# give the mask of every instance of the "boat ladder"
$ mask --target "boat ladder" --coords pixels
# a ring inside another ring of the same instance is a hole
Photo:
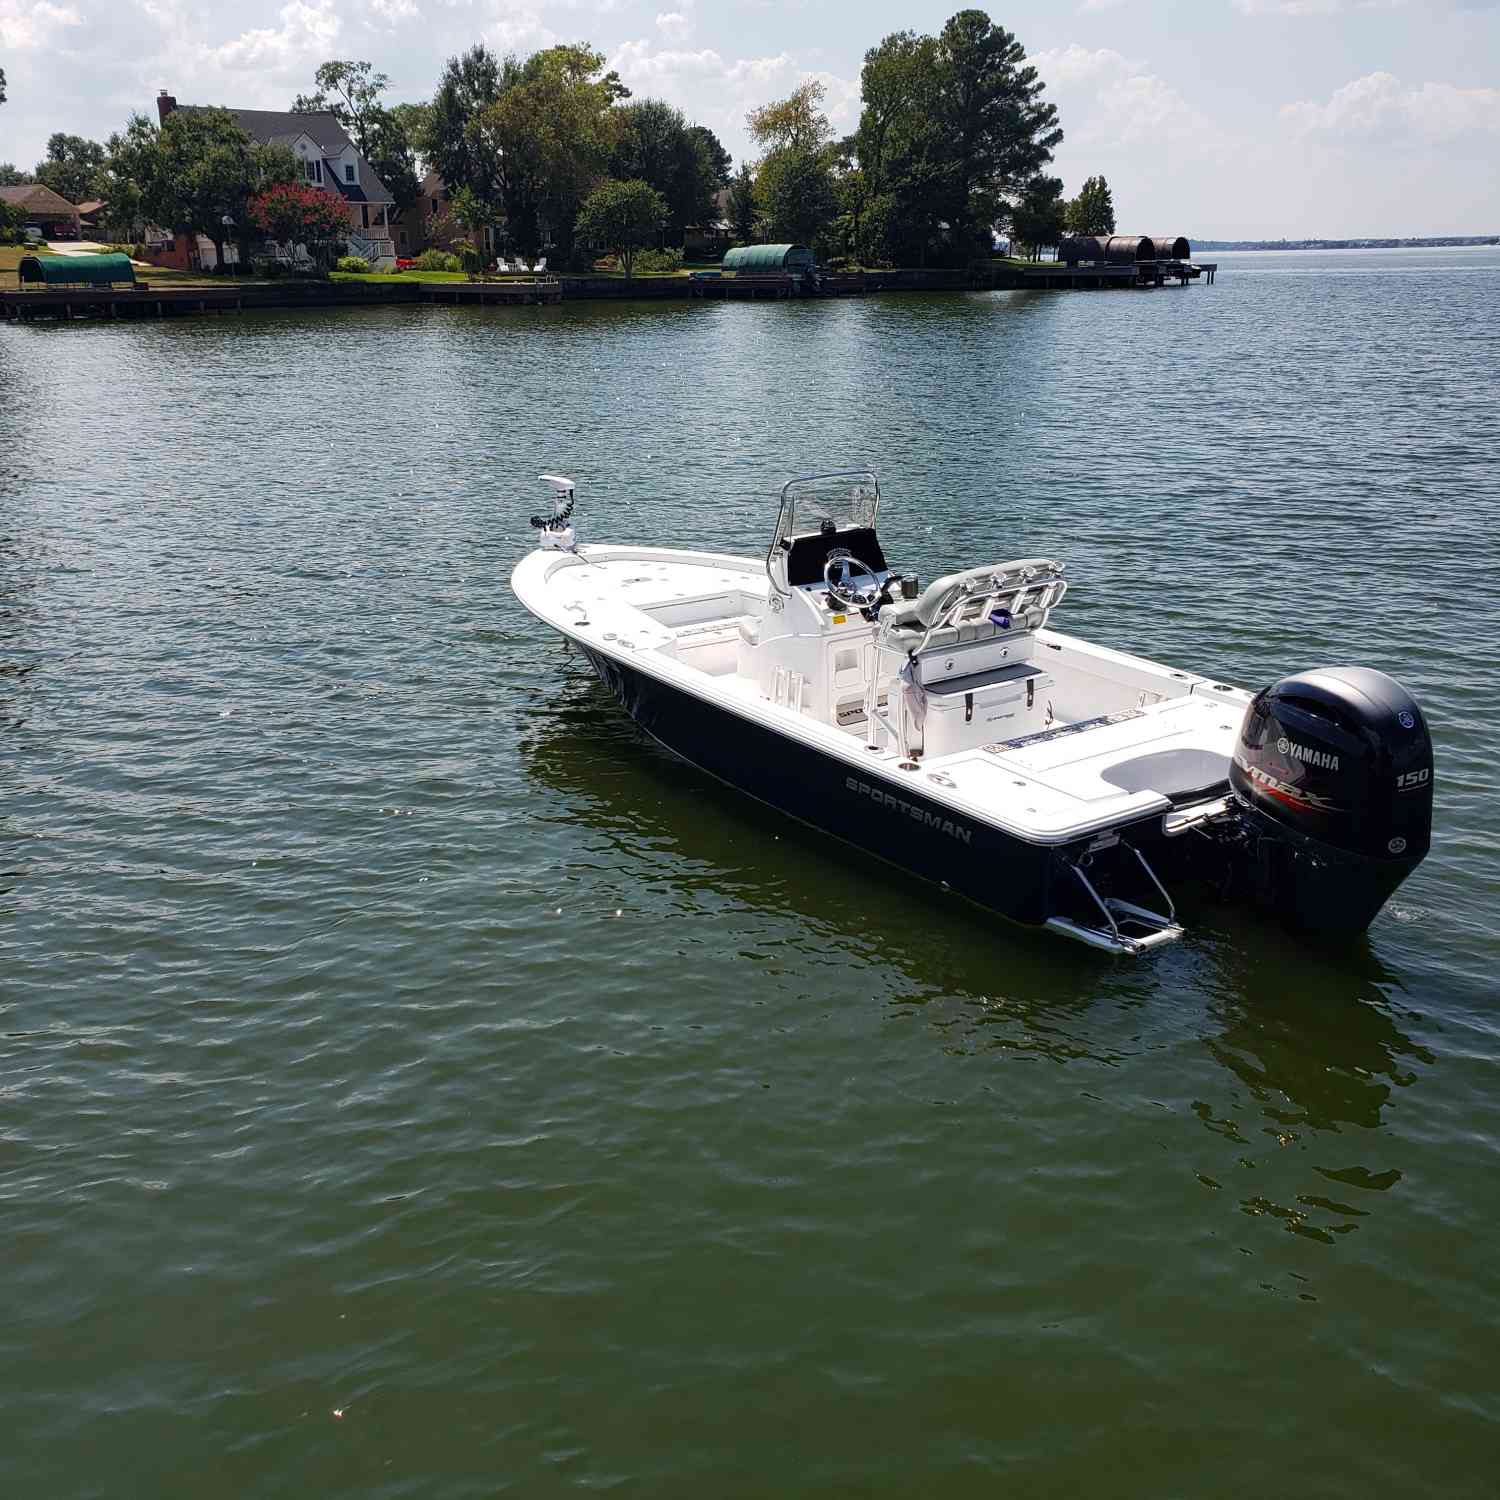
[[[1141,852],[1119,836],[1109,835],[1095,842],[1079,861],[1065,861],[1086,895],[1091,920],[1076,920],[1056,914],[1047,919],[1045,926],[1101,950],[1132,956],[1182,937],[1184,930],[1176,920],[1175,907],[1167,891]],[[1150,886],[1142,899],[1151,905],[1109,893],[1097,871],[1092,879],[1088,871],[1094,853],[1116,847],[1134,860],[1116,857],[1116,876],[1121,867],[1133,875],[1139,870]],[[1154,909],[1159,900],[1166,912]]]

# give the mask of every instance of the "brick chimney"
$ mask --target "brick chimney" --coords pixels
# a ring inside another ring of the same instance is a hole
[[[164,122],[168,115],[177,108],[177,100],[164,89],[159,92],[157,99],[159,122]]]

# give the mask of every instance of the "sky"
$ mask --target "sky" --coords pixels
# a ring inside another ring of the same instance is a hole
[[[1019,38],[1044,81],[1066,134],[1053,166],[1071,195],[1091,173],[1109,179],[1121,232],[1173,232],[1199,239],[1500,234],[1500,0],[1009,0],[988,13]],[[285,109],[326,58],[367,58],[392,77],[391,103],[430,98],[445,59],[477,41],[522,55],[560,40],[592,42],[637,95],[663,97],[715,130],[737,161],[747,152],[744,113],[814,76],[826,85],[829,118],[841,134],[857,124],[862,54],[896,29],[936,32],[958,5],[871,0],[522,0],[0,0],[0,57],[10,102],[0,107],[0,160],[31,168],[54,130],[104,139],[166,87],[182,103]]]

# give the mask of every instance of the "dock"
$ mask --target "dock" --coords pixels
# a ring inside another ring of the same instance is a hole
[[[6,319],[20,321],[41,317],[68,319],[79,317],[141,318],[242,310],[245,288],[231,286],[222,288],[178,287],[155,289],[144,283],[133,288],[82,287],[47,290],[7,291],[0,293],[0,312]]]
[[[278,309],[437,304],[494,306],[555,304],[575,300],[787,299],[862,296],[876,293],[1141,288],[1214,281],[1217,264],[1165,261],[1118,265],[1052,262],[1021,266],[1000,264],[972,270],[928,268],[829,272],[816,277],[782,274],[722,276],[711,274],[630,279],[594,275],[545,276],[447,282],[286,280],[199,285],[72,286],[0,291],[0,318],[8,321],[154,318]]]
[[[1214,283],[1218,263],[1198,263],[1182,261],[1168,261],[1115,264],[1068,263],[1060,261],[1048,261],[1029,266],[996,271],[995,285],[1012,289],[1090,289],[1160,287],[1173,280],[1182,286],[1200,279],[1209,286]]]
[[[557,277],[540,276],[531,278],[514,278],[460,282],[425,282],[420,284],[420,300],[428,302],[530,305],[559,303],[564,299],[561,283]]]

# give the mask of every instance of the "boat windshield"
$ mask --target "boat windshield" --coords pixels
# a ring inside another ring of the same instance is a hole
[[[840,533],[875,528],[880,499],[878,482],[873,471],[861,470],[808,476],[791,481],[783,487],[776,528],[767,557],[768,570],[779,589],[785,590],[785,581],[778,577],[777,560],[784,558],[787,545],[796,537],[818,534],[832,524],[832,529]]]

